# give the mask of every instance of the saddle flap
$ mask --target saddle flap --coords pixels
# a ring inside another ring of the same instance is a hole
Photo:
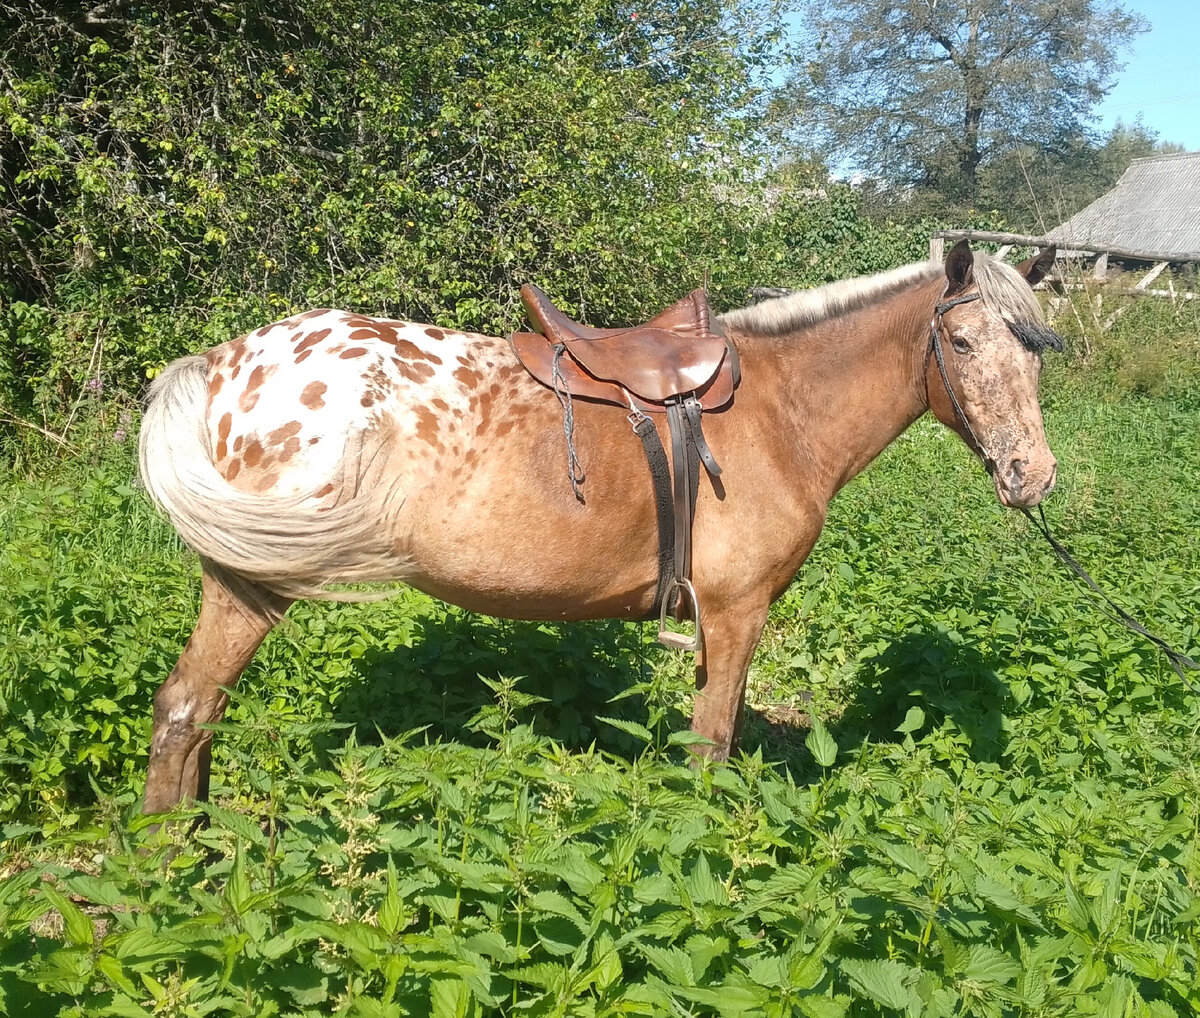
[[[616,382],[645,399],[660,401],[699,389],[715,375],[725,355],[725,340],[711,335],[702,339],[688,339],[659,328],[643,328],[599,341],[568,341],[566,345],[570,354],[587,372],[600,379]]]

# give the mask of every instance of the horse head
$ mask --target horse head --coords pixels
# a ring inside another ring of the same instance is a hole
[[[945,263],[945,287],[932,316],[925,377],[930,409],[941,422],[955,431],[979,456],[990,473],[1000,502],[1011,507],[1036,506],[1055,486],[1057,462],[1046,441],[1037,392],[1044,348],[1062,349],[1062,339],[1046,325],[1032,288],[1052,266],[1056,252],[1052,246],[1014,268],[970,248],[964,239],[951,248]]]

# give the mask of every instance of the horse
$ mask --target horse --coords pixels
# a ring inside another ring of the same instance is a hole
[[[168,365],[154,382],[140,429],[139,468],[147,492],[202,561],[202,608],[185,650],[154,698],[152,740],[143,809],[152,814],[208,795],[212,724],[223,718],[229,693],[266,635],[297,599],[368,597],[348,585],[401,582],[474,612],[526,620],[645,619],[654,613],[658,566],[654,492],[624,408],[579,399],[574,402],[574,442],[588,491],[582,502],[567,483],[562,409],[556,395],[525,372],[504,338],[321,308],[296,315]],[[833,496],[926,410],[960,436],[989,469],[998,501],[1013,508],[1035,506],[1055,484],[1056,462],[1046,442],[1037,394],[1043,349],[1059,345],[1031,289],[1054,263],[1051,248],[1013,267],[959,243],[940,261],[921,262],[788,295],[725,314],[717,320],[740,360],[741,382],[730,405],[705,416],[707,438],[725,471],[701,485],[694,514],[692,573],[703,622],[692,723],[702,755],[727,759],[742,729],[747,673],[773,601],[783,593],[815,544]]]

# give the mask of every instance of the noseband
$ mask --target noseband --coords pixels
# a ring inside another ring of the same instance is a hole
[[[941,333],[944,328],[942,318],[946,312],[956,306],[981,299],[981,294],[973,293],[950,299],[939,301],[935,306],[934,315],[931,320],[930,349],[927,353],[926,365],[931,352],[935,357],[939,372],[956,418],[961,422],[974,449],[989,475],[994,473],[995,463],[987,454],[981,442],[972,427],[955,394],[948,377],[941,341]]]

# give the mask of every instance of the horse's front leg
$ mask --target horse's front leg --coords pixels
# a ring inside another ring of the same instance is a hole
[[[184,800],[207,800],[212,731],[195,726],[214,723],[222,719],[228,702],[227,689],[233,686],[265,637],[291,603],[251,583],[226,585],[206,569],[202,581],[202,605],[195,629],[177,664],[154,697],[153,731],[143,811],[150,814],[170,809]]]
[[[744,716],[744,697],[749,667],[767,618],[770,603],[755,601],[720,605],[703,612],[703,646],[696,673],[696,696],[691,730],[712,741],[712,745],[697,747],[698,751],[716,760],[727,760],[740,737]]]

